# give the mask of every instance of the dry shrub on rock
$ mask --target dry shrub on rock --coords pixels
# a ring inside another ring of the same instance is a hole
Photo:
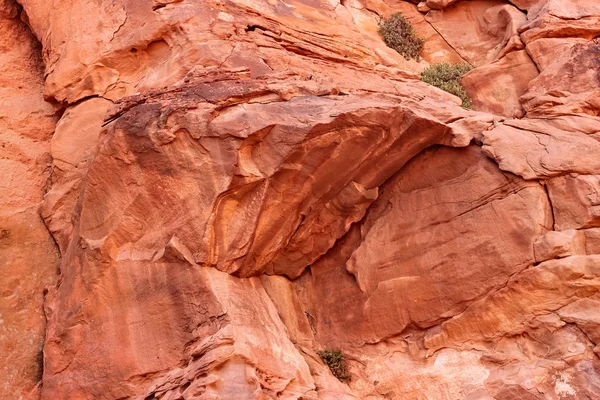
[[[420,57],[419,55],[424,45],[424,39],[418,37],[411,24],[401,13],[395,13],[388,19],[381,22],[379,32],[387,46],[395,50],[405,58],[408,59],[415,59],[418,61]]]
[[[472,108],[471,102],[466,92],[460,82],[463,75],[470,71],[473,68],[467,64],[460,64],[452,65],[445,63],[438,63],[430,66],[422,73],[421,78],[422,81],[455,95],[461,98],[463,107],[470,109]]]

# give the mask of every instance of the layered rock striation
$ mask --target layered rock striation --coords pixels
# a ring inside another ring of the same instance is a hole
[[[3,169],[0,222],[0,255],[3,260],[0,344],[3,353],[0,398],[69,399],[589,399],[600,393],[600,152],[600,7],[586,0],[480,1],[298,0],[173,0],[96,2],[19,0],[20,5],[5,0],[0,8],[0,32],[4,32],[1,157]],[[385,46],[377,33],[379,20],[401,11],[425,40],[422,61],[409,61]],[[476,67],[462,79],[475,110],[462,109],[459,98],[419,81],[420,71],[433,62],[466,62]],[[328,349],[341,350],[348,362],[350,381],[338,381],[316,353]]]

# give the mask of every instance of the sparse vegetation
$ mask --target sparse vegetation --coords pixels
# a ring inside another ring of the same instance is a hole
[[[416,35],[411,23],[400,13],[394,13],[389,19],[384,20],[380,23],[379,32],[387,46],[395,50],[406,59],[414,59],[419,61],[420,57],[420,53],[424,44],[424,40]]]
[[[422,81],[437,87],[443,90],[459,97],[462,101],[462,106],[465,108],[471,109],[472,105],[470,100],[461,83],[461,77],[473,68],[467,64],[460,64],[452,65],[445,63],[436,63],[438,64],[433,64],[424,71],[421,76]]]
[[[345,382],[350,380],[350,376],[347,371],[346,361],[343,354],[338,350],[325,350],[321,351],[317,351],[317,353],[325,364],[327,364],[333,375],[340,381]]]

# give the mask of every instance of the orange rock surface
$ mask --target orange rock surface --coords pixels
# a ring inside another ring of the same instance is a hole
[[[0,266],[0,399],[203,399],[497,399],[595,399],[600,391],[600,9],[589,0],[426,0],[173,0],[92,2],[84,0],[1,0],[0,149]],[[383,44],[377,25],[395,12],[402,12],[425,42],[421,60],[407,60]],[[474,68],[462,80],[475,110],[462,109],[458,98],[418,80],[430,63],[470,63]],[[339,350],[346,358],[350,380],[338,380],[317,353],[322,350]]]

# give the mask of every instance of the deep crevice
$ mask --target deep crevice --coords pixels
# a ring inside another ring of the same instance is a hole
[[[265,31],[267,30],[267,29],[259,25],[248,25],[245,30],[245,32],[253,32],[257,30],[258,29]]]
[[[547,185],[547,181],[543,179],[540,183],[544,190],[547,198],[551,213],[552,217],[552,231],[556,231],[556,224],[555,226],[556,217],[554,209]]]

